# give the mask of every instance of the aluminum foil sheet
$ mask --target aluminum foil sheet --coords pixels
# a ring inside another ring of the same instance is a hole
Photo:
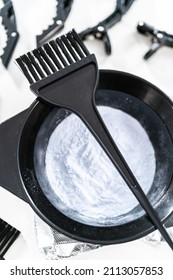
[[[162,236],[158,230],[155,231],[148,235],[143,238],[143,241],[146,243],[151,245],[155,247],[159,246],[162,242],[165,242],[164,238]],[[171,228],[167,228],[167,231],[173,241],[173,227],[169,227]]]
[[[49,226],[39,218],[40,217],[35,216],[35,222],[34,220],[35,227],[35,231],[37,243],[40,250],[47,260],[56,260],[66,258],[89,251],[99,248],[102,245],[98,245],[80,242],[76,240],[74,240],[56,231]]]
[[[72,257],[73,256],[89,251],[100,248],[103,245],[98,245],[80,242],[76,240],[70,238],[56,231],[49,226],[39,218],[40,217],[35,216],[35,222],[34,220],[35,228],[35,233],[38,246],[45,259],[50,260],[55,260]],[[165,241],[162,236],[158,230],[157,230],[142,238],[142,241],[154,247],[157,247],[161,245]],[[169,234],[173,241],[173,226],[169,227],[167,230]]]
[[[72,257],[73,256],[102,247],[104,245],[96,244],[91,244],[77,241],[66,236],[58,232],[53,229],[47,224],[37,216],[35,215],[34,223],[35,233],[36,238],[38,246],[45,259],[50,260],[55,260]],[[144,242],[153,247],[158,247],[166,241],[164,239],[158,230],[155,231],[148,235],[147,235],[141,239]],[[173,241],[173,215],[171,215],[164,225],[168,233]]]
[[[155,247],[159,246],[162,242],[165,242],[164,238],[162,236],[158,230],[155,231],[148,235],[143,238],[143,241],[146,243],[151,245]],[[172,240],[173,240],[173,215],[171,215],[164,225],[166,229]]]

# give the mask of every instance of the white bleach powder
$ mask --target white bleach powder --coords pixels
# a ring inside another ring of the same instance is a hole
[[[71,114],[60,123],[55,129],[50,137],[46,151],[45,162],[45,171],[49,184],[49,188],[42,186],[43,190],[47,197],[54,206],[63,213],[73,219],[86,224],[101,226],[110,226],[125,223],[128,218],[128,213],[138,205],[138,202],[124,181],[92,135],[80,119],[76,115]],[[154,151],[153,147],[145,130],[136,119],[120,110],[104,106],[100,106],[98,109],[104,121],[114,140],[144,191],[146,194],[150,189],[154,178],[156,166]]]

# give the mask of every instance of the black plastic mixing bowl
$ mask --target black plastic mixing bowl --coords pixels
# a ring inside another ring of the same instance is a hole
[[[124,222],[124,213],[119,219],[119,225],[111,226],[93,226],[76,221],[68,217],[58,210],[58,207],[54,207],[42,190],[42,184],[46,183],[46,179],[43,175],[44,180],[40,180],[40,174],[44,173],[45,165],[45,155],[49,138],[54,130],[68,115],[65,109],[51,106],[36,99],[29,109],[10,119],[0,125],[0,185],[13,193],[30,204],[37,214],[54,229],[74,239],[92,243],[105,244],[121,243],[139,238],[155,230],[155,228],[150,220],[143,210],[140,205],[136,206],[130,212],[125,214],[126,222]],[[171,216],[173,209],[173,146],[172,142],[173,136],[173,103],[165,94],[152,84],[138,77],[123,72],[102,70],[100,73],[99,87],[96,94],[96,104],[110,107],[122,110],[133,117],[138,120],[147,133],[154,148],[156,163],[156,168],[153,183],[147,195],[159,217],[164,223]],[[58,119],[57,123],[50,121],[56,116]],[[41,161],[36,159],[41,153]]]

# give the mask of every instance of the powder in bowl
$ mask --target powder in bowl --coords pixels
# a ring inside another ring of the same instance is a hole
[[[73,114],[69,114],[61,123],[60,121],[50,136],[45,154],[45,172],[48,184],[43,184],[42,189],[49,200],[57,209],[67,216],[81,223],[97,226],[112,226],[126,223],[141,215],[143,210],[137,211],[129,217],[128,213],[134,209],[139,203],[115,168],[93,136],[80,119],[80,118]],[[145,130],[137,120],[123,111],[106,106],[99,106],[98,109],[104,121],[114,140],[146,194],[151,187],[154,178],[156,166],[154,150],[150,140]]]

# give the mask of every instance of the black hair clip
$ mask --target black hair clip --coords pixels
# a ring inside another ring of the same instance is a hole
[[[163,46],[173,47],[173,35],[169,34],[164,31],[162,31],[158,30],[151,26],[147,24],[142,21],[139,21],[137,28],[138,32],[139,32],[144,35],[152,37],[151,38],[152,43],[151,47],[148,52],[144,55],[144,59],[148,59],[149,58],[159,49]]]
[[[13,227],[9,224],[0,218],[0,260],[5,260],[4,256],[11,247],[16,240],[20,234],[20,231]]]
[[[36,40],[37,46],[38,47],[42,45],[47,42],[47,41],[64,27],[64,24],[71,10],[73,0],[55,0],[57,1],[56,10],[57,11],[56,15],[53,19],[53,24],[49,26],[48,27],[46,30],[43,30],[42,34],[36,36]]]
[[[1,54],[1,59],[4,66],[7,68],[14,50],[16,45],[19,38],[19,34],[17,30],[17,28],[15,14],[13,6],[12,1],[8,0],[3,0],[4,4],[4,7],[1,9],[0,14],[1,18],[2,16],[2,23],[7,32],[7,43],[5,47],[4,46],[4,51],[2,55]]]
[[[87,29],[79,33],[79,35],[83,41],[84,40],[86,39],[91,35],[95,36],[93,37],[95,38],[103,41],[105,46],[105,50],[108,55],[112,54],[111,53],[111,43],[108,35],[108,31],[107,30],[120,21],[122,17],[128,10],[131,6],[133,4],[134,0],[117,0],[116,3],[116,7],[113,13],[107,17],[107,18],[100,22],[95,26]]]

